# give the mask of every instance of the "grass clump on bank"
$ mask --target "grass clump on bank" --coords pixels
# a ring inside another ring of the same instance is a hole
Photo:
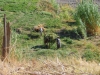
[[[100,16],[98,8],[99,7],[95,4],[94,4],[93,0],[82,0],[82,1],[78,6],[75,14],[75,18],[79,25],[79,27],[80,27],[82,32],[85,38],[87,35],[96,35],[98,32],[99,27],[100,23]]]
[[[93,60],[98,61],[100,62],[100,51],[97,50],[93,51],[90,49],[88,49],[84,52],[83,57],[84,58],[88,61],[95,61]]]

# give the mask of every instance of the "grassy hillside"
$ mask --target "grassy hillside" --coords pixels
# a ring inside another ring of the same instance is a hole
[[[78,33],[76,24],[71,23],[67,23],[64,21],[70,21],[74,20],[72,17],[73,12],[74,14],[74,9],[67,5],[63,6],[60,9],[59,7],[59,5],[56,9],[54,6],[54,2],[48,2],[48,5],[40,1],[34,0],[29,1],[25,0],[18,1],[14,0],[9,1],[5,0],[7,1],[1,1],[1,12],[0,10],[1,20],[2,20],[4,12],[7,16],[7,21],[10,21],[11,25],[12,36],[11,37],[11,43],[13,47],[13,43],[15,43],[14,46],[17,49],[14,51],[18,52],[16,54],[19,58],[23,59],[22,58],[26,57],[30,59],[31,58],[40,56],[53,56],[55,55],[59,57],[67,57],[71,52],[74,56],[78,55],[78,58],[81,54],[81,57],[85,58],[88,60],[99,60],[98,56],[100,55],[96,54],[94,52],[92,56],[92,53],[90,52],[97,51],[98,54],[98,47],[99,42],[94,42],[90,40],[84,39],[82,39],[82,36]],[[45,49],[43,45],[43,36],[40,36],[40,34],[36,32],[33,31],[33,27],[40,24],[44,24],[44,25],[46,28],[46,34],[50,33],[55,34],[61,38],[62,46],[59,50],[56,50],[56,44],[55,44],[49,49]],[[58,15],[53,9],[58,10],[58,7],[60,10],[60,12]],[[17,31],[17,29],[20,29],[21,33],[19,34]],[[43,6],[48,7],[48,9],[44,9]],[[38,36],[36,39],[35,36]],[[98,41],[99,41],[99,37],[98,36]],[[93,42],[91,45],[90,42]],[[57,6],[56,2],[55,5]],[[93,37],[88,37],[91,38]],[[70,13],[71,11],[71,15]],[[88,47],[89,45],[89,49]],[[88,53],[89,51],[89,55]],[[97,56],[95,55],[99,55]],[[93,56],[93,58],[91,57]],[[43,4],[45,5],[42,5]],[[72,16],[69,16],[70,15]],[[95,38],[94,39],[95,41]],[[92,48],[93,47],[95,48]],[[31,52],[32,51],[34,52]]]
[[[3,15],[6,14],[7,20],[8,21],[10,22],[11,32],[11,46],[10,53],[8,57],[10,63],[14,62],[12,66],[10,67],[17,66],[15,67],[19,66],[20,71],[21,71],[27,70],[27,73],[26,74],[33,75],[28,73],[29,70],[30,72],[34,71],[38,71],[43,67],[43,70],[41,70],[42,73],[42,71],[44,72],[45,69],[48,69],[47,73],[48,71],[49,73],[49,67],[56,68],[54,67],[53,66],[55,62],[57,65],[64,66],[60,64],[64,63],[62,62],[69,64],[69,69],[71,69],[70,71],[70,75],[72,73],[71,71],[72,70],[75,71],[73,73],[79,73],[79,75],[81,75],[81,73],[85,73],[95,74],[99,75],[100,73],[99,71],[100,69],[98,68],[97,67],[94,73],[94,69],[91,69],[95,66],[98,66],[98,64],[100,61],[100,53],[99,49],[100,45],[100,38],[99,34],[96,36],[87,37],[84,40],[82,35],[78,30],[77,25],[75,22],[74,17],[75,9],[68,5],[60,6],[56,4],[53,0],[50,2],[43,1],[43,2],[40,0],[0,0],[0,29],[3,31],[3,27],[2,29],[3,24],[2,19],[3,19]],[[35,25],[36,26],[40,24],[43,24],[46,29],[45,33],[48,34],[52,34],[58,36],[60,36],[62,47],[59,49],[56,48],[56,43],[53,44],[50,48],[51,49],[45,49],[43,41],[44,33],[43,36],[40,36],[40,33],[33,30]],[[17,72],[12,72],[12,75],[19,75]],[[10,65],[7,63],[5,64],[7,68],[6,71],[7,72],[9,71],[7,65]],[[28,67],[28,64],[32,64],[32,67]],[[91,65],[90,66],[88,61],[91,61]],[[34,68],[34,63],[36,68],[37,69],[31,69]],[[55,69],[53,70],[55,70],[59,73],[61,72]],[[5,72],[3,66],[3,70],[0,70],[1,71]],[[44,67],[47,63],[47,68]],[[84,68],[83,69],[80,65],[84,66]],[[65,69],[66,72],[69,72],[67,69]],[[2,36],[4,32],[0,33]],[[61,62],[57,60],[59,59],[62,61]],[[40,63],[39,67],[35,65],[39,65],[38,64]],[[52,66],[48,65],[49,62]],[[0,43],[2,43],[2,40],[0,40]],[[76,70],[73,70],[73,66],[75,69]],[[55,61],[56,57],[58,59]],[[25,63],[27,65],[22,65]],[[14,70],[15,71],[16,68],[13,68]],[[22,75],[21,72],[19,72],[20,74],[21,75]],[[0,36],[1,39],[3,37],[1,36]],[[27,69],[27,68],[31,68],[28,70]],[[88,68],[88,70],[84,69],[87,68]],[[64,72],[64,70],[62,69],[61,71],[63,71]],[[63,67],[65,68],[67,68],[65,66]],[[28,61],[30,62],[25,62]],[[76,68],[81,68],[79,69]],[[52,59],[52,63],[51,61]],[[24,70],[23,69],[24,66]],[[24,74],[22,71],[23,74],[24,75]]]

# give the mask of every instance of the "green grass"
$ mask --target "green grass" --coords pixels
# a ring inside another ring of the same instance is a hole
[[[98,32],[98,28],[100,27],[98,27],[100,23],[100,14],[98,13],[100,13],[98,9],[98,6],[95,4],[94,4],[93,0],[82,0],[82,1],[78,6],[76,10],[75,17],[76,20],[79,25],[79,29],[80,27],[82,34],[83,32],[84,37],[86,37],[88,35],[96,35]]]
[[[100,52],[98,51],[93,51],[90,49],[88,49],[84,52],[83,57],[84,59],[85,57],[87,61],[91,61],[96,60],[97,62],[97,59],[100,63]]]
[[[75,24],[70,25],[66,23],[63,23],[63,19],[68,20],[72,20],[73,18],[72,10],[68,9],[60,13],[60,17],[58,13],[56,14],[55,15],[50,12],[45,11],[41,10],[42,11],[35,10],[37,9],[36,4],[38,0],[29,0],[31,1],[25,0],[4,0],[6,1],[0,0],[0,6],[2,9],[2,11],[0,11],[0,30],[1,28],[3,32],[2,24],[3,26],[3,21],[2,21],[4,13],[5,15],[6,13],[7,21],[11,22],[10,23],[11,29],[11,47],[14,48],[15,56],[20,60],[25,58],[28,59],[39,58],[44,57],[57,57],[61,58],[74,57],[79,57],[83,55],[84,57],[84,58],[89,59],[87,58],[89,54],[87,54],[87,52],[83,52],[88,49],[92,49],[92,45],[89,45],[88,41],[86,45],[85,45],[83,41],[79,38],[75,36],[79,36],[78,32],[77,34],[75,27],[76,29],[77,27],[73,25]],[[46,28],[46,33],[51,33],[55,35],[60,36],[62,46],[61,48],[57,50],[56,47],[56,43],[53,44],[50,49],[45,49],[44,46],[43,40],[43,36],[40,36],[40,33],[36,32],[35,32],[32,30],[34,26],[38,25],[39,24],[44,24],[44,25]],[[15,30],[18,28],[22,28],[22,33],[20,34],[18,34]],[[100,60],[97,57],[96,55],[96,59],[96,60]],[[54,5],[55,7],[55,9],[57,9],[56,5]],[[2,43],[2,42],[0,39],[0,43]],[[65,14],[66,16],[65,18],[64,16]],[[2,38],[2,36],[0,36],[0,38]],[[95,55],[98,53],[93,54]],[[71,13],[71,14],[68,13],[72,12]],[[62,13],[63,16],[61,16]],[[2,32],[1,35],[3,35]],[[96,45],[95,47],[97,48]],[[84,55],[82,54],[84,53]],[[85,49],[84,47],[85,46]],[[94,58],[93,59],[94,61]]]
[[[6,0],[4,1],[0,0],[1,3],[0,4],[2,10],[5,11],[16,12],[20,11],[24,12],[28,11],[32,11],[36,10],[37,6],[36,8],[36,2],[37,4],[38,0],[29,0],[31,1],[25,0]]]

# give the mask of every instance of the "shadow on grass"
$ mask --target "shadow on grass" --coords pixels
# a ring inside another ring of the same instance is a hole
[[[37,51],[41,49],[50,49],[48,48],[47,48],[43,45],[37,45],[30,48],[35,50],[33,51]]]
[[[80,40],[78,39],[83,39],[83,37],[81,33],[77,31],[77,29],[68,30],[64,29],[61,29],[63,30],[59,30],[61,31],[56,33],[62,38],[66,37],[70,37],[71,39],[75,39]]]
[[[39,48],[44,49],[45,48],[44,45],[38,45],[34,46],[30,49],[32,49],[35,48],[33,49]]]

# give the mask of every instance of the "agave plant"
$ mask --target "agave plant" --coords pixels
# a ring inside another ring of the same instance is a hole
[[[85,35],[95,35],[98,31],[100,23],[100,17],[99,13],[100,13],[98,9],[98,5],[94,4],[93,0],[82,0],[82,1],[78,6],[75,14],[75,18],[77,22],[80,26],[81,30],[83,30],[83,33],[85,33]]]

